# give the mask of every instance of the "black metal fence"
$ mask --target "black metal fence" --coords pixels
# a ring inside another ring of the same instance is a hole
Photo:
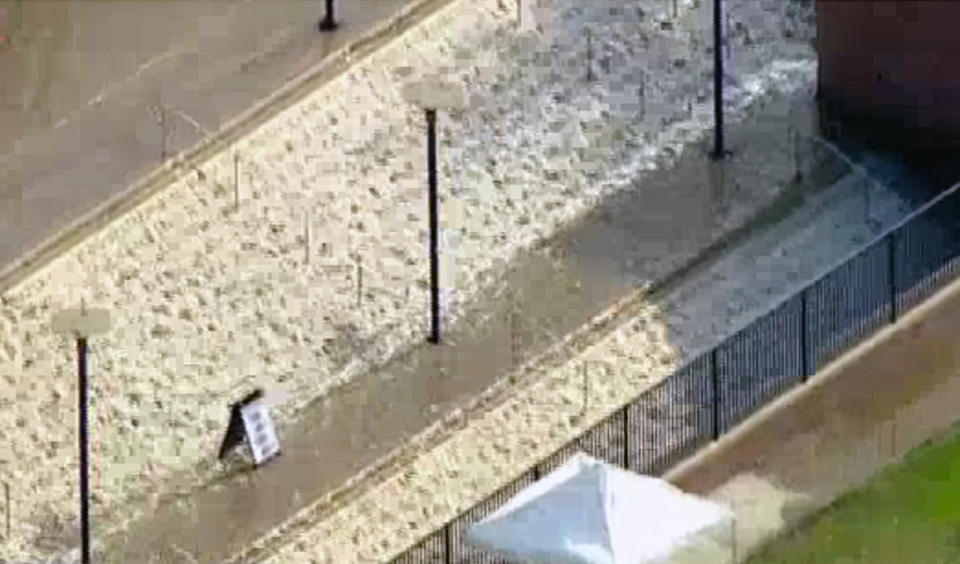
[[[506,560],[466,546],[461,537],[467,527],[495,510],[519,490],[555,469],[578,451],[634,471],[658,476],[705,444],[718,438],[766,403],[798,383],[882,327],[892,322],[954,278],[960,267],[960,183],[917,210],[859,252],[710,351],[698,357],[530,469],[502,489],[465,512],[391,562],[398,564],[507,564]]]

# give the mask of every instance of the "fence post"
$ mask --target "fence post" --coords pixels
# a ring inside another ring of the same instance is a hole
[[[586,416],[588,410],[589,390],[589,383],[588,374],[587,363],[585,360],[582,365],[583,387],[583,404],[581,416],[584,417]]]
[[[234,182],[235,210],[239,210],[240,205],[239,182],[239,162],[240,158],[239,154],[234,153]]]
[[[444,527],[444,558],[446,564],[452,564],[452,548],[450,527],[450,523],[447,523]]]
[[[362,259],[362,255],[358,252],[356,256],[357,278],[357,308],[359,309],[362,305],[363,279]]]
[[[624,446],[623,450],[624,458],[624,468],[631,471],[629,453],[630,455],[629,424],[629,409],[631,404],[629,403],[623,407],[623,424]]]
[[[895,323],[897,318],[897,305],[896,300],[897,296],[895,275],[896,271],[896,265],[895,258],[896,250],[894,237],[897,231],[892,231],[888,236],[889,243],[888,246],[888,262],[889,266],[888,279],[890,302],[890,324]]]
[[[11,540],[11,510],[10,491],[8,482],[4,482],[5,509],[6,511],[6,533],[5,540]]]
[[[810,364],[808,358],[809,347],[808,338],[808,326],[807,322],[808,302],[807,295],[809,288],[806,288],[801,291],[801,344],[802,366],[802,382],[806,382],[810,374]]]
[[[645,119],[645,103],[646,99],[645,94],[645,81],[646,73],[641,70],[640,73],[640,87],[639,92],[641,100],[640,117],[641,121]]]
[[[311,252],[311,241],[310,210],[306,209],[304,212],[304,240],[305,244],[304,249],[304,264],[309,264]]]
[[[512,368],[515,369],[520,365],[522,352],[521,347],[521,329],[522,331],[520,312],[520,298],[518,293],[511,291],[510,296],[510,301],[508,313],[509,319],[508,319],[510,334],[510,349]]]
[[[711,352],[711,368],[712,376],[713,404],[713,440],[717,440],[720,435],[720,413],[719,390],[717,351],[715,347]]]
[[[586,57],[587,61],[587,73],[586,82],[593,82],[595,78],[593,71],[593,60],[592,35],[589,26],[585,30],[587,46],[587,52]]]
[[[160,110],[160,115],[159,119],[161,130],[161,161],[165,161],[167,156],[167,126],[166,111],[165,107],[161,103]]]

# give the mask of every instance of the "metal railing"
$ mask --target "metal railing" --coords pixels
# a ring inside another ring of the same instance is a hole
[[[517,492],[560,465],[579,450],[613,464],[644,474],[659,475],[709,442],[720,437],[766,403],[797,384],[887,324],[891,323],[954,278],[960,269],[960,184],[956,184],[911,214],[825,274],[711,350],[699,356],[531,468],[504,487],[466,511],[391,561],[396,564],[508,564],[504,559],[467,546],[461,536],[468,526],[495,510]]]

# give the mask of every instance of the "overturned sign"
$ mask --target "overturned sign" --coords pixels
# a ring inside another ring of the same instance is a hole
[[[254,464],[258,466],[277,456],[280,452],[279,443],[274,426],[269,414],[262,389],[257,389],[240,401],[235,403],[231,407],[231,413],[228,428],[220,447],[218,458],[222,460],[229,452],[241,443],[245,441],[254,460]]]

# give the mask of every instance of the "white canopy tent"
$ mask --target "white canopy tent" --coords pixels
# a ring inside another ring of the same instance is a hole
[[[542,564],[671,564],[700,562],[714,564],[735,560],[733,513],[727,508],[684,492],[663,480],[626,471],[583,454],[579,453],[565,464],[520,492],[499,509],[467,529],[464,539],[470,544],[514,561]]]

